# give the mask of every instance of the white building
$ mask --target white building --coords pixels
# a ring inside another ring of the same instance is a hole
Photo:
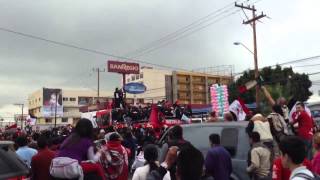
[[[143,98],[145,103],[150,102],[156,102],[160,100],[166,99],[166,87],[165,89],[166,77],[167,75],[171,76],[172,75],[172,71],[166,70],[154,69],[150,67],[141,67],[140,72],[140,74],[133,74],[127,75],[126,79],[126,83],[135,82],[143,83],[146,87],[147,89],[145,93],[136,95],[136,98]]]
[[[89,105],[95,103],[97,99],[97,92],[90,90],[70,90],[62,89],[62,99],[63,113],[62,117],[57,117],[56,120],[57,126],[69,124],[74,124],[80,119],[81,115],[80,110],[79,112],[80,107]],[[36,125],[45,128],[54,126],[55,120],[54,116],[45,117],[43,113],[44,101],[44,97],[43,89],[41,89],[36,91],[29,95],[28,100],[29,113],[33,116],[37,117]],[[107,99],[113,98],[113,92],[104,91],[100,91],[100,96],[99,101],[102,102],[109,100]]]

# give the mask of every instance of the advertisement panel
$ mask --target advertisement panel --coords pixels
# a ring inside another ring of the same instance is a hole
[[[62,91],[61,89],[53,89],[43,88],[43,100],[42,115],[45,117],[54,117],[55,115],[55,111],[57,117],[61,117],[63,116]]]
[[[91,97],[78,97],[78,105],[83,105],[87,106],[88,105],[93,104],[93,98]]]
[[[132,82],[134,83],[129,83],[125,84],[124,88],[125,92],[129,93],[130,94],[141,94],[145,92],[146,90],[146,86],[144,84],[140,83],[136,83]]]
[[[108,64],[108,72],[114,72],[124,74],[139,74],[140,70],[139,64],[137,63],[122,62],[118,61],[110,61],[109,59]]]

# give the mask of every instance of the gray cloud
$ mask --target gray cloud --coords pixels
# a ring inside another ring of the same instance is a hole
[[[188,24],[233,1],[191,0],[172,0],[168,1],[158,0],[110,0],[106,1],[102,0],[91,1],[83,0],[51,0],[43,1],[27,0],[23,1],[13,0],[0,1],[0,26],[30,34],[87,48],[122,55],[135,50]],[[60,46],[0,31],[0,105],[10,104],[27,98],[27,94],[42,87],[60,87],[96,89],[96,74],[91,71],[93,67],[105,67],[107,60],[116,58],[100,55]],[[248,68],[253,67],[252,56],[244,49],[233,45],[233,41],[240,41],[251,47],[252,41],[251,29],[241,24],[244,17],[240,12],[200,31],[140,58],[144,61],[188,69],[220,65],[234,64],[237,72]],[[259,57],[262,65],[269,65],[278,62],[316,54],[319,48],[319,38],[316,32],[306,28],[307,33],[313,33],[305,37],[301,28],[297,32],[289,29],[296,26],[291,23],[283,25],[283,22],[295,22],[291,17],[295,17],[303,11],[297,7],[303,3],[299,1],[264,1],[257,3],[258,8],[267,12],[273,19],[258,24]],[[101,89],[110,90],[120,84],[120,78],[118,74],[102,73],[101,78]],[[311,48],[306,49],[304,40],[308,40]],[[288,15],[282,13],[283,7],[286,7]],[[293,7],[288,7],[285,3],[292,3]],[[300,42],[294,43],[294,37]],[[277,8],[274,3],[278,3]],[[288,49],[287,53],[284,49]]]

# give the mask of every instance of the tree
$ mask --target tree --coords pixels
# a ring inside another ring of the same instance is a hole
[[[284,97],[288,100],[293,99],[300,101],[307,101],[312,94],[309,90],[312,84],[307,74],[301,74],[293,72],[292,68],[283,68],[278,65],[274,68],[268,67],[263,68],[259,73],[263,80],[262,83],[264,85],[268,88],[268,90],[274,99],[276,99],[280,97]],[[243,94],[240,94],[237,89],[238,87],[243,86],[247,82],[255,79],[253,70],[249,70],[244,72],[242,76],[234,82],[229,85],[229,100],[230,102],[240,96],[247,103],[251,103],[255,102],[255,88],[254,88]],[[265,99],[260,92],[260,96],[263,104]]]

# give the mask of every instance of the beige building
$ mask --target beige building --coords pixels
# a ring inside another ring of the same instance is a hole
[[[135,82],[139,82],[144,84],[147,88],[146,92],[142,94],[136,95],[136,97],[144,99],[144,102],[156,102],[160,100],[167,100],[171,102],[179,101],[179,103],[184,104],[210,104],[210,86],[217,83],[222,84],[228,84],[234,79],[230,76],[220,75],[215,75],[207,73],[194,72],[172,71],[155,69],[148,67],[142,67],[139,74],[134,75],[134,74],[126,76],[126,83]]]
[[[145,93],[136,95],[136,98],[143,99],[145,103],[150,102],[156,102],[161,100],[166,99],[166,76],[170,76],[172,75],[172,71],[156,69],[154,69],[150,67],[141,67],[140,72],[140,74],[133,74],[127,75],[126,79],[126,83],[135,82],[143,83],[145,85],[147,89]]]
[[[62,117],[57,117],[57,125],[75,124],[80,118],[81,114],[79,108],[83,106],[87,106],[96,102],[97,100],[97,92],[90,90],[72,90],[62,89],[62,99],[63,113]],[[53,126],[55,122],[55,118],[53,116],[47,117],[43,117],[43,107],[44,103],[43,98],[43,88],[29,95],[28,100],[29,113],[37,118],[36,125],[48,127],[49,126]],[[113,92],[100,91],[100,96],[99,101],[104,102],[113,97]]]
[[[234,79],[230,76],[225,76],[208,74],[195,72],[186,72],[174,71],[172,77],[171,82],[168,83],[173,85],[170,89],[172,89],[172,94],[169,94],[168,99],[172,99],[173,102],[178,101],[182,104],[210,104],[211,99],[210,94],[210,86],[214,84],[220,84],[227,85]]]

